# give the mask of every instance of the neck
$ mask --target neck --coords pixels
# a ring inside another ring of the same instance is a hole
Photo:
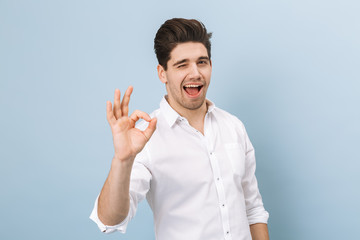
[[[207,105],[205,101],[202,106],[200,108],[193,110],[189,110],[181,112],[183,113],[178,113],[182,116],[186,118],[191,126],[198,125],[201,123],[201,125],[203,125],[205,116],[207,111]]]
[[[199,131],[204,134],[204,120],[207,110],[207,106],[206,99],[203,103],[199,108],[195,109],[188,109],[178,106],[174,103],[166,96],[166,99],[171,107],[181,116],[187,119],[190,125]]]

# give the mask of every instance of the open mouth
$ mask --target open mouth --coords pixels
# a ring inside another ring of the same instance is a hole
[[[196,84],[188,84],[183,87],[186,93],[191,96],[195,97],[195,96],[199,95],[200,92],[203,86],[204,85]]]

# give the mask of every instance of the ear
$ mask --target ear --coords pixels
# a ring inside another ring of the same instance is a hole
[[[158,76],[161,82],[166,84],[167,82],[166,74],[164,69],[162,65],[161,67],[160,63],[157,67]]]

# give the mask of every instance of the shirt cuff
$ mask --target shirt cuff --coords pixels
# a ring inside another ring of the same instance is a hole
[[[102,223],[98,216],[97,210],[98,208],[98,201],[99,195],[96,199],[92,212],[89,218],[95,222],[100,230],[105,233],[111,233],[117,231],[124,233],[126,232],[127,226],[129,222],[129,213],[127,216],[122,222],[116,225],[111,226],[105,225]]]
[[[258,223],[263,223],[267,224],[269,216],[269,214],[263,207],[259,207],[248,211],[247,215],[249,224],[250,225]]]

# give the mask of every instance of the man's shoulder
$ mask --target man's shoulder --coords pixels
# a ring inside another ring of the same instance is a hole
[[[236,124],[242,127],[243,127],[244,124],[243,123],[236,115],[234,115],[227,111],[218,107],[215,107],[213,110],[214,116],[223,120],[224,121],[229,122],[229,121],[234,124]]]
[[[215,108],[214,111],[214,115],[216,119],[216,123],[220,126],[221,126],[221,131],[224,132],[224,135],[227,136],[226,142],[235,142],[244,144],[249,142],[246,129],[244,124],[243,123],[236,115],[232,114],[225,110],[219,108]],[[247,149],[245,144],[244,146],[243,144],[244,149]]]

